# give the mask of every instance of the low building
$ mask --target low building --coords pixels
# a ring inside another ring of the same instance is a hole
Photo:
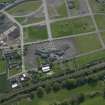
[[[45,73],[50,71],[51,69],[49,65],[43,65],[42,67],[42,71]]]
[[[19,85],[17,78],[13,78],[10,80],[11,88],[13,89],[18,87]]]
[[[11,85],[12,89],[14,89],[15,88],[19,86],[17,85],[19,84],[15,83]]]
[[[25,81],[26,79],[26,74],[22,74],[20,77],[21,82],[22,81]]]

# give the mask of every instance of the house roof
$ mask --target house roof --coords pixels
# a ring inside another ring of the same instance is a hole
[[[50,66],[46,65],[48,66],[43,66],[42,69],[43,72],[47,72],[50,71]]]

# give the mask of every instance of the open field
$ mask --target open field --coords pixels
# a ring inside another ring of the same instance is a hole
[[[9,77],[16,75],[22,72],[22,70],[21,69],[17,70],[18,69],[11,69],[13,70],[9,70]]]
[[[96,22],[98,26],[99,29],[101,30],[105,30],[105,15],[95,15]]]
[[[99,51],[95,53],[83,56],[79,57],[75,59],[77,64],[78,65],[82,66],[86,64],[91,63],[94,61],[100,60],[101,59],[105,59],[105,51],[103,50],[104,51]]]
[[[7,68],[5,59],[2,57],[1,50],[0,52],[0,73],[6,72],[6,70]]]
[[[40,7],[41,3],[41,1],[40,0],[38,1],[27,1],[17,5],[14,7],[7,10],[7,12],[13,15],[21,15],[29,13],[35,11]],[[27,7],[28,7],[28,8],[27,9]]]
[[[34,26],[26,28],[24,28],[24,38],[25,42],[32,42],[40,40],[43,40],[48,38],[47,30],[45,25],[41,25],[37,26]]]
[[[1,76],[0,74],[0,93],[7,91],[9,88],[8,82],[7,79],[7,75],[6,74],[2,74]]]
[[[66,17],[67,15],[67,10],[66,5],[64,0],[53,0],[55,1],[50,0],[46,0],[47,2],[48,11],[50,19],[51,18],[55,18]]]
[[[102,32],[101,35],[104,42],[105,44],[105,32]]]
[[[44,10],[43,6],[41,6],[35,11],[31,11],[33,12],[25,15],[19,16],[15,16],[15,18],[20,24],[24,25],[36,23],[43,21],[45,21],[45,15],[43,10]]]
[[[20,24],[25,25],[30,24],[37,23],[41,21],[45,20],[44,17],[40,17],[36,16],[37,17],[31,16],[29,17],[17,17],[15,18]]]
[[[0,3],[6,2],[9,3],[7,2],[12,2],[16,0],[0,0]]]
[[[60,37],[70,35],[84,33],[96,30],[94,28],[94,26],[90,17],[81,17],[83,18],[71,19],[65,20],[52,23],[51,25],[52,31],[54,37]]]
[[[90,99],[86,101],[79,105],[105,105],[105,99],[102,97],[97,97]]]
[[[2,73],[6,71],[6,69],[7,69],[5,60],[2,60],[2,58],[0,58],[0,73]]]
[[[75,40],[76,45],[77,49],[81,52],[79,53],[84,53],[98,49],[102,47],[99,40],[97,35],[86,35],[84,36],[76,37],[74,38]]]

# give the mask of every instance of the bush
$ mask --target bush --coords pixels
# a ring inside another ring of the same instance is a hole
[[[52,85],[50,83],[46,83],[44,87],[46,92],[46,93],[50,93],[52,89]]]
[[[71,89],[77,86],[77,80],[75,79],[68,79],[64,81],[63,84],[64,88]]]
[[[54,82],[53,87],[53,89],[55,92],[60,90],[61,86],[61,84],[57,82]]]
[[[43,97],[44,93],[44,89],[41,87],[39,87],[36,92],[36,93],[38,97]]]

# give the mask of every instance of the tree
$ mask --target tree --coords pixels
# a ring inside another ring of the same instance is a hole
[[[105,100],[105,90],[102,95]]]
[[[68,79],[64,81],[63,86],[68,89],[70,89],[74,88],[77,84],[77,83],[76,79]]]
[[[32,101],[34,98],[34,94],[32,93],[30,93],[29,96]]]
[[[53,84],[53,89],[54,91],[58,91],[61,87],[60,83],[56,82]]]
[[[76,105],[76,102],[74,98],[72,97],[69,102],[70,105]]]
[[[44,93],[44,89],[41,87],[39,87],[36,92],[36,93],[38,97],[43,97]]]
[[[70,105],[66,99],[65,101],[64,101],[59,105]]]
[[[82,93],[78,95],[78,102],[80,103],[84,101],[85,99],[84,93],[83,95]]]
[[[80,86],[87,83],[88,81],[86,77],[80,77],[77,81],[77,85]]]
[[[92,84],[97,82],[98,78],[96,75],[91,76],[93,77],[88,77],[88,83],[92,83]]]
[[[72,105],[80,105],[80,102],[81,104],[84,100],[85,99],[84,94],[78,94],[73,96],[72,96],[69,101],[69,104]]]
[[[45,88],[46,93],[50,93],[52,89],[51,85],[52,86],[50,83],[46,83],[44,88]]]
[[[52,104],[53,105],[60,105],[60,102],[57,101]]]

